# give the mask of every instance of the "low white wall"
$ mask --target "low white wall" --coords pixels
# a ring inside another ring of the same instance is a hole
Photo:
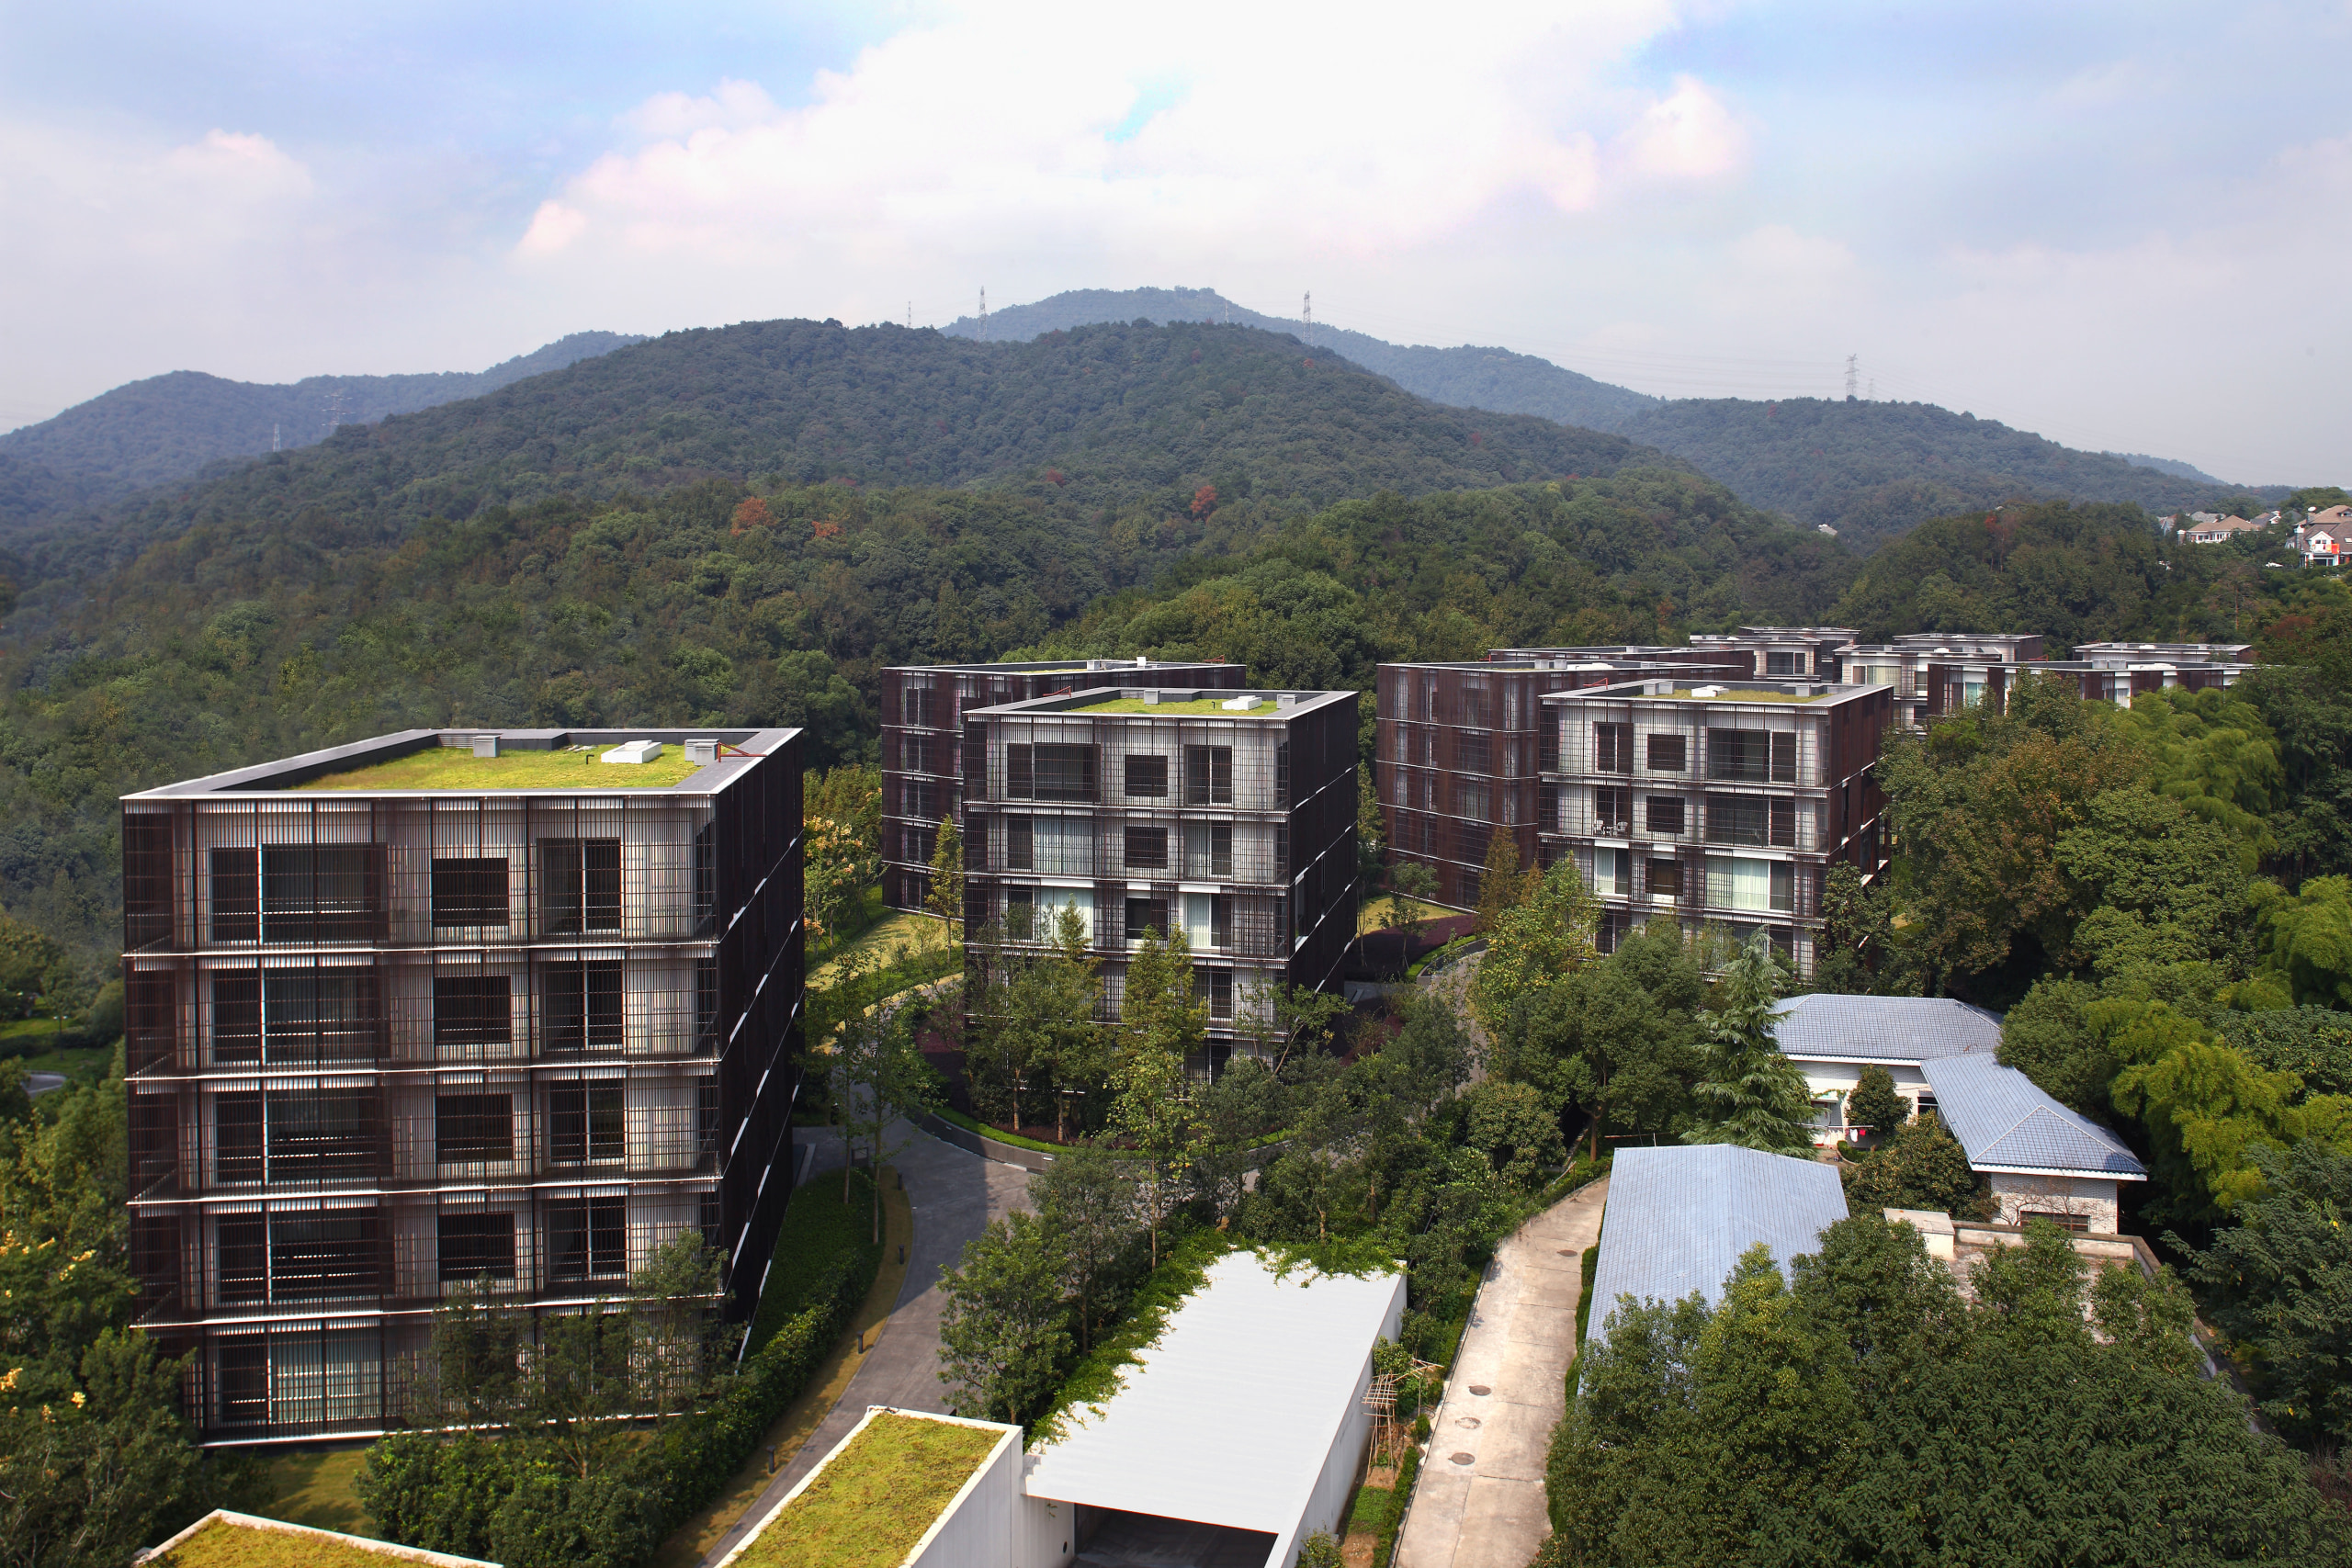
[[[1997,1208],[1993,1222],[2005,1224],[2022,1224],[2024,1215],[2034,1213],[2053,1213],[2081,1218],[2091,1234],[2112,1235],[2119,1233],[2119,1184],[2111,1179],[2039,1176],[1996,1172],[1989,1175],[1990,1189]]]
[[[1026,1496],[1023,1484],[1025,1465],[1019,1427],[1008,1427],[1006,1435],[904,1561],[903,1568],[1060,1568],[1074,1557],[1073,1507]],[[963,1422],[974,1426],[995,1426],[991,1423]]]
[[[1348,1408],[1300,1519],[1278,1538],[1266,1562],[1266,1568],[1293,1568],[1300,1543],[1319,1529],[1340,1534],[1342,1516],[1370,1439],[1373,1418],[1363,1401],[1374,1371],[1369,1347],[1350,1395]],[[1393,1339],[1398,1336],[1406,1298],[1406,1280],[1401,1274],[1392,1276],[1394,1291],[1382,1321],[1381,1337]]]

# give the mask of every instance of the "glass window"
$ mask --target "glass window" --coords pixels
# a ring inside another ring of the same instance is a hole
[[[512,979],[505,976],[435,976],[433,1024],[435,1050],[458,1052],[512,1043]]]
[[[1645,798],[1645,828],[1649,833],[1671,836],[1680,835],[1685,829],[1685,803],[1678,796],[1653,796]]]
[[[385,848],[379,844],[311,847],[272,846],[261,852],[262,934],[266,942],[348,942],[379,940],[382,934]]]
[[[628,1269],[626,1237],[627,1200],[622,1197],[554,1201],[548,1205],[548,1277],[557,1281],[582,1281],[594,1277],[626,1276]]]
[[[431,871],[431,918],[434,928],[477,927],[504,927],[508,922],[508,861],[503,857],[485,859],[434,859]]]
[[[1185,750],[1185,805],[1230,805],[1232,801],[1232,750],[1230,747],[1188,746]]]
[[[1763,911],[1775,908],[1771,901],[1772,874],[1775,863],[1750,857],[1709,855],[1706,861],[1708,906],[1720,908]]]
[[[1770,732],[1712,728],[1707,731],[1708,775],[1711,779],[1767,782],[1770,768]]]
[[[611,1086],[550,1089],[548,1159],[560,1167],[617,1162],[626,1158],[626,1142],[622,1088]]]
[[[1165,870],[1168,864],[1168,830],[1163,827],[1129,825],[1125,829],[1125,863],[1129,870]]]
[[[1662,773],[1680,773],[1686,769],[1687,739],[1681,735],[1653,734],[1647,738],[1647,753],[1646,763],[1648,771]]]
[[[1125,793],[1128,797],[1163,799],[1168,795],[1168,759],[1159,755],[1129,755],[1125,760]]]
[[[435,1134],[436,1162],[444,1164],[512,1160],[514,1155],[512,1094],[436,1095]]]
[[[543,931],[548,934],[578,934],[595,931],[619,931],[622,928],[621,843],[616,839],[544,839],[540,840]]]
[[[486,1214],[443,1213],[437,1216],[439,1280],[444,1282],[482,1280],[512,1280],[515,1276],[514,1217],[508,1213]]]
[[[620,959],[548,964],[544,976],[544,1042],[549,1053],[618,1048],[624,1043],[623,971]]]
[[[213,849],[209,853],[210,940],[217,942],[256,941],[259,892],[257,851],[250,849]]]

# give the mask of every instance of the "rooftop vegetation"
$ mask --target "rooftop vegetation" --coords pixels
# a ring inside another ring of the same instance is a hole
[[[494,758],[476,758],[469,749],[432,746],[394,759],[335,773],[296,786],[303,791],[387,790],[605,790],[668,788],[681,783],[701,766],[687,761],[681,747],[666,744],[657,757],[641,764],[604,763],[600,757],[612,747],[599,743],[583,750],[510,751]]]
[[[404,1561],[404,1555],[389,1547],[376,1547],[322,1533],[267,1529],[221,1517],[207,1523],[168,1554],[150,1560],[149,1568],[384,1568],[388,1562]]]
[[[741,1554],[742,1568],[897,1568],[999,1441],[1002,1433],[939,1420],[893,1413],[877,1416],[819,1472],[804,1491],[763,1529]]]

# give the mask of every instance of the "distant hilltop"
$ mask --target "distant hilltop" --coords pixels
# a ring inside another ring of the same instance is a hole
[[[246,384],[196,371],[176,371],[122,385],[40,423],[0,435],[0,455],[21,485],[44,487],[44,493],[74,492],[92,499],[190,477],[216,460],[308,446],[324,438],[335,425],[372,423],[386,417],[478,396],[645,340],[641,336],[582,331],[479,372],[374,376],[317,376],[290,384]]]
[[[1688,460],[1753,505],[1833,532],[1864,553],[1930,517],[2036,499],[2136,503],[2151,511],[2238,510],[2254,502],[2278,504],[2289,487],[2231,485],[2182,462],[2140,454],[2091,453],[1934,404],[1811,399],[1660,399],[1600,381],[1540,358],[1492,346],[1400,346],[1350,330],[1250,311],[1208,288],[1080,289],[989,312],[985,328],[990,340],[1026,341],[1050,332],[1110,321],[1226,321],[1290,334],[1310,348],[1344,358],[1434,402],[1501,413],[1530,414],[1630,438]],[[967,315],[942,330],[956,336],[980,337],[979,318]]]

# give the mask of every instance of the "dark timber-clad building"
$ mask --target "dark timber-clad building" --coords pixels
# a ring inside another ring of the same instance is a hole
[[[1131,660],[1100,659],[894,667],[882,671],[882,851],[885,898],[892,908],[917,912],[924,907],[939,823],[961,810],[962,714],[969,708],[1020,701],[1080,689],[1159,685],[1238,690],[1245,682],[1246,666],[1216,662],[1154,662],[1139,657]]]
[[[1685,675],[1556,694],[1542,699],[1548,739],[1539,809],[1547,859],[1571,856],[1601,902],[1600,946],[1609,952],[1628,927],[1669,919],[1691,932],[1716,926],[1743,940],[1760,928],[1804,976],[1813,971],[1823,880],[1829,866],[1843,860],[1873,877],[1884,863],[1883,796],[1871,771],[1894,712],[1886,687],[1799,682],[1693,682]]]
[[[802,988],[799,731],[414,730],[125,796],[122,802],[132,1256],[139,1324],[187,1362],[187,1406],[208,1444],[374,1433],[396,1423],[435,1306],[455,1283],[472,1280],[537,1312],[576,1310],[617,1290],[672,1235],[694,1230],[725,1252],[727,1286],[739,1309],[755,1301],[786,1196]]]
[[[1465,908],[1475,906],[1494,833],[1511,834],[1522,866],[1537,865],[1542,858],[1537,807],[1537,776],[1550,762],[1539,699],[1551,693],[1625,682],[1648,674],[1730,675],[1742,671],[1689,649],[1628,647],[1498,650],[1486,660],[1385,664],[1377,670],[1376,783],[1393,862],[1426,864],[1437,877],[1435,902]]]
[[[1354,919],[1357,699],[1355,692],[1232,692],[1229,688],[1104,688],[965,710],[964,754],[967,942],[991,923],[1013,942],[1050,940],[1063,908],[1079,912],[1102,977],[1104,1017],[1120,1016],[1128,953],[1149,931],[1184,931],[1209,1013],[1210,1061],[1194,1069],[1211,1071],[1247,1032],[1255,1005],[1271,984],[1338,990]]]

